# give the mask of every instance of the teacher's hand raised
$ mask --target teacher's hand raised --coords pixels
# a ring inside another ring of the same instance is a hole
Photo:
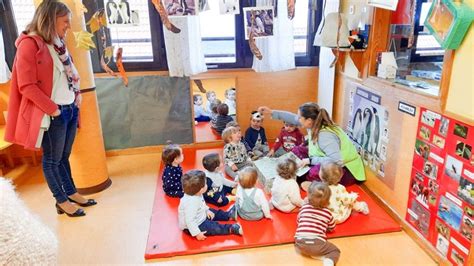
[[[256,110],[262,114],[267,115],[271,115],[272,113],[272,109],[268,108],[270,107],[265,106],[261,106]]]

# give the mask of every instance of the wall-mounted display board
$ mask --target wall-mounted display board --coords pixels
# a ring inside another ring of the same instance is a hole
[[[385,164],[387,156],[387,145],[389,136],[388,127],[388,120],[389,116],[388,112],[381,104],[381,97],[378,95],[358,86],[351,93],[350,101],[351,105],[349,114],[351,118],[348,122],[347,128],[348,134],[352,140],[363,160],[365,166],[368,166],[378,177],[385,177]]]
[[[422,107],[417,131],[412,170],[406,219],[413,226],[445,257],[455,265],[467,265],[472,239],[474,224],[474,157],[472,153],[474,145],[474,127],[426,109]]]

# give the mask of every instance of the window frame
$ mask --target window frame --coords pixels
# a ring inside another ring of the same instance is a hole
[[[166,53],[164,42],[162,22],[151,1],[147,1],[149,14],[150,24],[151,41],[153,54],[153,61],[149,62],[123,62],[124,68],[128,71],[148,71],[152,70],[157,71],[168,71]],[[91,52],[91,59],[94,73],[106,73],[100,66],[100,59],[102,55],[103,48],[101,43],[99,41],[99,32],[96,31],[94,40],[96,47],[100,48]],[[97,10],[105,8],[103,0],[96,1],[92,0],[82,1],[88,10]],[[107,45],[111,45],[110,33],[110,29],[106,28],[107,34],[107,39],[106,41]],[[92,16],[94,12],[89,12],[85,14],[85,21],[88,21]],[[113,68],[117,68],[113,57],[109,65]]]
[[[4,46],[5,50],[5,57],[7,64],[12,71],[13,67],[14,58],[16,54],[16,50],[15,41],[18,37],[18,34],[16,30],[16,23],[14,17],[12,5],[10,0],[0,0],[0,27],[3,37]]]
[[[129,71],[168,71],[168,66],[167,61],[162,22],[151,1],[147,1],[148,5],[150,24],[151,39],[153,54],[153,62],[123,62],[125,68]],[[243,12],[244,7],[256,6],[256,0],[240,0],[240,14],[235,15],[235,23],[236,63],[210,63],[206,64],[209,69],[222,69],[251,68],[253,63],[253,57],[247,40],[245,40],[245,35]],[[318,6],[317,0],[308,0],[308,19],[307,52],[305,56],[295,56],[295,64],[297,67],[302,66],[319,66],[319,47],[313,46],[313,42],[316,29],[322,17],[322,8]],[[0,13],[0,20],[4,39],[7,63],[12,69],[16,48],[14,43],[18,36],[15,23],[11,0],[0,0],[0,11],[5,7],[5,11]],[[99,40],[98,32],[96,31],[94,41],[98,48],[90,52],[92,65],[94,73],[105,73],[100,64],[101,52],[103,48]],[[84,0],[83,3],[88,10],[97,10],[105,7],[102,0],[97,1],[93,0]],[[91,18],[94,12],[88,12],[84,14],[86,23]],[[111,45],[110,35],[109,33],[106,41],[107,45]],[[117,68],[113,58],[109,66]]]
[[[418,36],[421,34],[419,33],[424,31],[424,26],[420,25],[420,18],[421,14],[422,4],[428,2],[428,0],[417,0],[415,10],[414,19],[413,38],[414,36],[413,43],[414,49],[412,49],[411,53],[411,57],[410,61],[413,62],[443,62],[444,54],[443,56],[437,55],[420,55],[416,53],[417,49],[418,40]]]

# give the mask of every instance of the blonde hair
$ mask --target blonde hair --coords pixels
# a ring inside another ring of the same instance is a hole
[[[25,28],[26,33],[34,33],[41,37],[47,44],[52,44],[54,39],[57,35],[56,28],[56,20],[58,17],[62,17],[71,13],[70,9],[63,3],[56,0],[44,0],[38,7],[36,10],[32,20]]]
[[[240,170],[238,174],[239,178],[239,183],[242,188],[250,188],[254,187],[257,181],[258,175],[258,173],[255,167],[248,166]]]
[[[322,180],[330,185],[337,185],[340,181],[342,177],[343,173],[343,171],[342,167],[333,162],[325,162],[321,164],[319,175],[321,179]]]
[[[223,139],[225,143],[229,143],[230,141],[231,136],[236,133],[239,132],[238,128],[234,127],[231,126],[224,129],[222,133],[222,139]]]
[[[295,177],[296,176],[297,166],[296,162],[292,159],[288,158],[284,160],[279,162],[277,165],[277,173],[284,179],[290,179]]]
[[[329,200],[331,195],[331,191],[326,183],[321,182],[313,181],[309,187],[308,190],[308,200],[309,204],[315,208],[324,208],[328,206],[329,204]]]

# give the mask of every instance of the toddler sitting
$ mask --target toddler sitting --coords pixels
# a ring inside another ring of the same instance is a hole
[[[228,127],[223,131],[222,136],[223,141],[226,143],[224,147],[224,154],[225,172],[231,177],[235,180],[237,179],[237,171],[247,166],[251,166],[252,164],[248,157],[247,152],[245,146],[241,141],[241,131],[234,127]]]
[[[207,203],[213,204],[217,206],[223,206],[227,205],[229,201],[234,199],[232,196],[226,197],[227,194],[232,193],[233,189],[237,186],[237,183],[225,178],[222,172],[222,163],[217,153],[211,153],[203,157],[202,162],[203,166],[205,169],[205,174],[207,178],[208,189],[204,195],[204,198]]]
[[[275,141],[275,144],[268,154],[268,156],[273,156],[278,157],[287,153],[291,151],[295,147],[300,145],[304,143],[304,135],[300,131],[296,125],[286,122],[285,123],[281,130],[279,135]]]
[[[245,140],[248,144],[256,156],[261,157],[265,156],[269,152],[269,148],[266,137],[265,130],[262,126],[264,116],[257,111],[253,111],[251,116],[251,120],[250,126],[247,130],[245,134]]]
[[[182,163],[184,159],[184,156],[181,148],[176,144],[168,144],[164,149],[162,153],[162,160],[165,166],[163,172],[162,176],[163,184],[163,189],[166,195],[172,197],[182,197],[183,195],[181,180],[183,172],[180,163]]]
[[[362,213],[366,215],[369,213],[369,209],[367,203],[361,201],[357,201],[358,194],[354,192],[347,192],[346,188],[341,184],[339,183],[343,175],[343,170],[340,166],[333,162],[326,162],[321,165],[319,174],[322,181],[326,182],[328,184],[331,191],[331,195],[329,207],[328,207],[331,211],[337,224],[342,223],[348,219],[351,214],[352,210]]]
[[[203,104],[203,100],[201,95],[197,94],[195,94],[194,96],[193,94],[194,112],[194,117],[195,121],[200,122],[210,121],[211,119],[211,114],[207,112],[208,111],[204,109]]]
[[[256,187],[257,180],[258,176],[257,170],[253,167],[246,167],[239,172],[239,185],[237,189],[236,198],[237,196],[236,204],[234,205],[237,210],[238,215],[242,218],[246,220],[259,220],[265,217],[272,220],[272,216],[270,213],[270,207],[268,202],[262,190]]]
[[[183,175],[182,182],[185,195],[181,198],[178,210],[178,216],[179,228],[199,240],[204,240],[207,236],[218,235],[227,235],[232,234],[239,235],[243,235],[243,233],[241,225],[237,223],[229,224],[221,224],[215,221],[223,221],[236,220],[237,216],[236,209],[232,207],[229,211],[225,211],[209,208],[206,204],[203,198],[203,193],[207,190],[206,177],[203,171],[197,170],[192,170]]]
[[[292,212],[296,208],[302,206],[304,202],[301,196],[299,187],[296,181],[296,177],[297,165],[295,161],[291,159],[286,159],[277,164],[277,168],[278,176],[274,179],[271,191],[272,195],[271,202],[272,206],[279,210],[283,212]]]

